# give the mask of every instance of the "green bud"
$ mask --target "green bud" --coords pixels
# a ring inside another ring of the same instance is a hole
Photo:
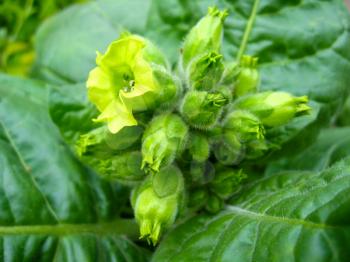
[[[257,69],[257,66],[258,58],[249,56],[244,56],[241,58],[240,65],[240,70],[237,79],[236,84],[234,89],[234,93],[236,97],[240,97],[250,93],[256,93],[260,79],[259,72]]]
[[[215,7],[209,7],[207,15],[202,18],[190,31],[186,37],[184,43],[182,51],[183,68],[186,68],[190,61],[198,56],[212,51],[219,52],[221,47],[222,39],[223,24],[225,19],[228,14],[226,10],[222,11]]]
[[[261,120],[263,124],[267,126],[272,127],[283,125],[289,122],[293,118],[299,116],[304,115],[309,113],[311,109],[307,104],[308,100],[307,96],[296,97],[286,92],[278,92],[268,91],[266,92],[258,93],[245,96],[238,100],[234,105],[235,108],[249,111],[255,115]]]
[[[158,241],[162,231],[170,227],[175,221],[181,207],[181,202],[183,198],[184,190],[184,184],[182,175],[179,169],[173,166],[168,166],[168,167],[161,169],[153,178],[151,177],[141,186],[134,191],[132,197],[132,203],[135,213],[135,217],[140,227],[140,238],[145,238],[149,243],[150,241],[155,245]]]
[[[158,85],[162,87],[159,91],[157,99],[154,101],[158,104],[156,105],[161,107],[161,109],[165,109],[177,103],[177,99],[182,92],[182,87],[178,79],[175,79],[169,72],[164,69],[164,67],[159,67],[153,66],[153,73],[156,81]]]
[[[232,93],[232,91],[233,87],[237,80],[238,76],[240,72],[240,68],[238,63],[236,62],[225,63],[225,70],[224,70],[221,82],[224,85],[226,85],[230,87]]]
[[[91,131],[81,136],[76,143],[75,147],[76,151],[79,156],[88,155],[113,155],[113,152],[127,149],[138,142],[141,137],[142,132],[142,128],[138,126],[125,127],[120,130],[117,134],[112,134],[106,126],[102,126]]]
[[[143,158],[142,165],[142,169],[152,172],[158,172],[160,167],[168,165],[174,160],[175,156],[183,150],[187,140],[188,128],[187,126],[180,117],[174,114],[163,114],[153,119],[144,132],[142,143],[142,154]]]
[[[190,190],[189,194],[189,198],[188,203],[189,207],[193,209],[199,209],[204,206],[207,203],[208,195],[209,197],[208,192],[206,189],[200,188],[198,188],[194,190]]]
[[[222,111],[223,106],[227,105],[227,99],[220,93],[209,93],[205,91],[191,91],[186,94],[183,100],[180,111],[185,120],[192,126],[196,128],[203,129],[209,129],[213,127],[216,123],[219,118]]]
[[[206,210],[210,213],[214,214],[219,212],[224,206],[224,201],[219,197],[215,194],[210,194],[208,198],[206,206]]]
[[[245,155],[246,159],[250,160],[255,159],[262,157],[271,149],[275,147],[276,146],[271,145],[267,140],[263,139],[262,140],[258,140],[250,141],[246,146],[246,153]]]
[[[246,173],[245,175],[242,170],[236,170],[231,168],[221,167],[223,168],[218,168],[216,172],[215,177],[211,183],[210,185],[210,189],[217,194],[220,198],[225,199],[229,198],[231,195],[237,191],[243,180],[247,178],[247,177]]]
[[[188,169],[189,173],[189,177],[191,178],[191,183],[194,184],[199,185],[203,185],[209,183],[214,177],[215,173],[215,169],[212,163],[208,161],[202,162],[200,162],[192,161]]]
[[[228,132],[230,133],[223,133],[220,137],[215,143],[213,149],[214,154],[217,160],[221,163],[225,165],[233,165],[237,164],[242,160],[244,148],[240,140],[237,135],[233,132]]]
[[[223,124],[224,132],[232,132],[236,133],[241,141],[245,141],[259,139],[263,139],[264,137],[265,130],[259,118],[252,114],[247,111],[238,110],[234,110],[228,114],[224,119]]]
[[[207,138],[203,135],[199,133],[193,132],[190,137],[189,142],[189,150],[193,160],[200,162],[203,162],[208,159],[210,151],[210,147]]]
[[[222,61],[222,55],[215,52],[209,52],[209,53],[199,57],[199,59],[195,60],[189,65],[188,76],[190,83],[191,88],[198,90],[204,90],[208,91],[214,88],[221,78],[224,68]]]
[[[110,180],[116,180],[124,184],[131,185],[135,183],[143,180],[146,174],[141,170],[140,165],[141,167],[142,157],[140,151],[133,151],[131,152],[123,152],[122,154],[118,155],[112,157],[98,162],[97,169],[103,178]]]

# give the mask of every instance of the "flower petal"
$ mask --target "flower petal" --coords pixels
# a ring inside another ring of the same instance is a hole
[[[116,96],[117,95],[113,93],[113,85],[112,81],[107,73],[104,72],[101,68],[97,67],[90,71],[89,76],[87,81],[88,95],[89,99],[96,105],[99,110],[99,111],[103,111],[111,102]]]
[[[137,125],[137,122],[133,116],[131,111],[122,103],[119,101],[113,101],[113,102],[109,104],[103,112],[93,121],[100,122],[107,122],[108,128],[111,133],[116,133],[126,126],[132,126]]]

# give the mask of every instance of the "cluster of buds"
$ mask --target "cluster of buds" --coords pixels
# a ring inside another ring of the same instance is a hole
[[[162,232],[173,224],[178,216],[189,212],[217,212],[224,206],[224,202],[237,193],[246,177],[240,165],[242,161],[262,157],[273,147],[267,138],[272,128],[288,124],[293,118],[310,113],[307,96],[297,97],[285,92],[259,92],[260,76],[256,57],[245,55],[234,62],[226,62],[221,52],[224,24],[227,13],[211,6],[208,12],[192,29],[185,38],[176,70],[172,72],[164,55],[152,42],[139,36],[125,33],[118,39],[110,44],[105,54],[97,54],[96,67],[90,72],[87,83],[89,99],[96,107],[100,113],[94,120],[98,125],[105,124],[82,136],[77,143],[77,153],[91,164],[104,178],[117,180],[128,185],[136,186],[132,192],[132,205],[136,219],[140,226],[141,237],[156,245]]]

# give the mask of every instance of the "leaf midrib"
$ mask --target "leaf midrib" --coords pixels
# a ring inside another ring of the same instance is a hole
[[[318,223],[306,220],[295,218],[282,217],[270,215],[269,214],[259,213],[241,208],[236,206],[227,205],[225,210],[227,210],[234,214],[241,215],[248,217],[249,217],[258,221],[259,219],[271,222],[275,222],[287,224],[294,226],[301,226],[316,229],[343,229],[347,226],[339,226],[329,225],[322,223]]]
[[[110,235],[112,234],[125,235],[132,239],[137,239],[138,235],[138,228],[136,222],[132,219],[117,219],[110,222],[105,222],[86,224],[66,224],[40,225],[26,225],[4,226],[0,226],[0,236],[13,235],[47,235],[60,236],[82,234]]]

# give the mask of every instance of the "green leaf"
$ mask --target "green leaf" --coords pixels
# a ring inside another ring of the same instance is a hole
[[[340,128],[331,128],[322,130],[319,136],[315,142],[303,151],[292,157],[279,159],[278,161],[270,162],[267,167],[265,174],[268,175],[272,174],[281,170],[300,170],[321,171],[345,157],[350,155],[350,127],[344,127]]]
[[[95,65],[96,51],[103,51],[110,42],[118,38],[119,32],[127,29],[133,32],[142,32],[145,26],[149,7],[149,0],[138,0],[134,1],[122,0],[117,1],[111,0],[105,0],[101,1],[95,1],[84,4],[73,6],[45,21],[38,31],[35,38],[35,47],[37,55],[35,75],[52,83],[74,83],[86,81],[88,73]]]
[[[53,121],[59,128],[63,136],[69,143],[74,144],[81,134],[85,133],[98,126],[91,120],[97,116],[98,112],[94,105],[87,99],[87,92],[85,84],[66,84],[68,85],[52,86],[49,90],[49,107],[50,115]]]
[[[350,213],[350,157],[320,173],[314,172],[287,172],[272,176],[253,183],[250,187],[246,188],[241,196],[234,200],[231,206],[227,206],[226,210],[214,216],[197,216],[180,225],[171,232],[161,244],[153,257],[153,261],[237,261],[241,262],[250,261],[306,261],[310,262],[333,261],[347,261],[350,254],[348,246],[350,239],[349,217]]]
[[[338,125],[341,126],[350,126],[350,116],[349,118],[350,112],[350,96],[349,96],[346,101],[342,110],[342,111],[338,117],[337,122]]]
[[[49,118],[47,103],[47,87],[39,82],[19,79],[0,74],[0,206],[1,210],[0,219],[0,256],[6,261],[38,261],[145,261],[147,254],[122,235],[128,234],[135,238],[138,232],[134,221],[121,219],[119,215],[127,196],[125,189],[118,185],[105,182],[99,179],[93,172],[82,165],[73,155],[63,142],[58,130]]]

